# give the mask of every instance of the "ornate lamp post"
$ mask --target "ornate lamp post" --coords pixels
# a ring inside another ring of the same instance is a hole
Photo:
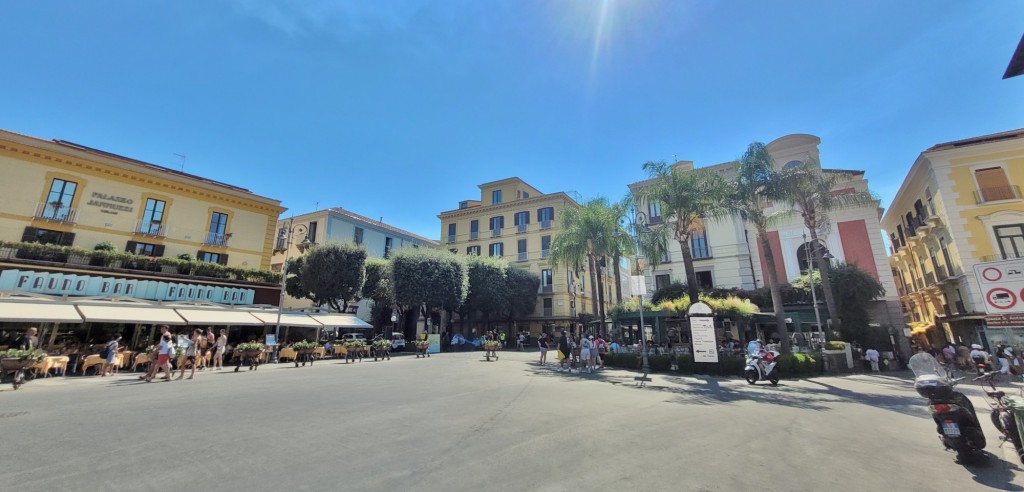
[[[643,211],[637,212],[634,206],[632,217],[626,217],[623,221],[627,227],[627,230],[616,229],[614,232],[614,237],[620,237],[623,231],[629,235],[634,244],[635,250],[635,256],[637,260],[637,271],[642,276],[643,272],[640,266],[640,259],[643,257],[641,251],[641,234],[650,233],[647,215]],[[650,368],[648,355],[648,351],[644,321],[644,315],[643,296],[641,293],[638,297],[640,325],[641,351],[643,379],[650,372]]]
[[[278,362],[278,358],[280,342],[279,338],[280,334],[281,318],[286,291],[287,272],[290,249],[296,229],[306,236],[297,246],[300,253],[304,252],[306,248],[314,244],[308,236],[308,228],[302,224],[293,224],[294,218],[290,218],[287,227],[281,233],[278,239],[284,242],[283,248],[285,254],[282,266],[282,276],[281,285],[275,330],[275,341],[277,344],[275,347],[272,362]]]

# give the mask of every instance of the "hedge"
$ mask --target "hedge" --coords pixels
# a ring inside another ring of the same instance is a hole
[[[672,356],[668,355],[649,355],[649,361],[651,372],[667,373],[711,375],[716,376],[741,376],[746,365],[746,359],[742,357],[720,357],[718,363],[695,363],[691,354],[678,356],[678,371],[670,371]],[[782,375],[807,375],[823,372],[823,362],[806,354],[788,354],[778,357],[778,369]],[[635,353],[607,353],[603,359],[606,366],[628,369],[640,369],[640,355]]]

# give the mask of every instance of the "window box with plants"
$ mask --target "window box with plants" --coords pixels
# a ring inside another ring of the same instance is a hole
[[[372,344],[372,353],[375,362],[379,359],[383,360],[385,359],[390,360],[390,351],[392,348],[392,341],[385,339],[377,339]]]
[[[301,341],[292,344],[290,347],[296,351],[295,367],[299,367],[299,365],[305,366],[307,360],[311,366],[314,360],[314,355],[316,351],[320,346],[318,343],[310,341]]]
[[[237,362],[235,372],[239,372],[241,365],[247,365],[250,370],[256,370],[260,362],[260,358],[267,347],[263,343],[257,342],[245,342],[237,345],[234,349],[234,356]]]
[[[416,349],[416,358],[425,357],[430,357],[428,351],[430,344],[430,342],[426,340],[417,340],[413,343]]]
[[[351,340],[343,342],[346,352],[346,363],[357,359],[361,362],[363,355],[363,353],[366,349],[366,343],[362,340]]]
[[[496,340],[484,340],[481,344],[485,352],[485,358],[489,362],[492,356],[496,362],[498,360],[497,351],[500,350],[502,345],[500,341]]]
[[[33,366],[45,359],[47,353],[41,350],[28,350],[10,349],[4,352],[0,352],[0,378],[12,377],[11,381],[14,389],[16,390],[25,383],[27,379],[32,379],[34,374],[27,371]]]

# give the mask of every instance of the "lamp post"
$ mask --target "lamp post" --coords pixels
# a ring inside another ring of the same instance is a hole
[[[279,338],[280,334],[281,318],[286,291],[287,272],[290,249],[292,242],[293,235],[297,229],[308,233],[308,228],[302,224],[293,224],[294,217],[289,220],[286,229],[282,231],[278,239],[284,241],[284,261],[282,265],[282,276],[275,330],[275,348],[272,362],[277,363],[279,351],[280,342]],[[297,245],[300,253],[313,244],[308,235]]]
[[[635,251],[635,256],[637,260],[637,269],[642,277],[643,272],[640,266],[640,260],[642,256],[640,244],[641,240],[641,234],[650,232],[647,215],[641,211],[639,212],[633,207],[633,216],[622,219],[627,223],[629,231],[627,232],[634,243]],[[638,298],[640,325],[641,351],[643,379],[649,374],[650,369],[644,320],[643,294],[641,293]],[[613,234],[616,238],[621,236],[620,229],[616,229]]]
[[[810,248],[806,248],[807,240],[807,236],[805,232],[803,235],[809,269],[810,288],[812,296],[812,303],[816,321],[822,336],[822,358],[827,372],[828,360],[824,353],[827,341],[827,335],[821,322],[817,300],[813,273],[817,270],[812,257]],[[830,253],[826,252],[822,259],[829,260],[833,258]],[[811,248],[818,248],[819,244],[815,243]]]

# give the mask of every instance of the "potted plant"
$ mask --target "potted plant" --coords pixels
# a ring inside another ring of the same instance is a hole
[[[295,366],[298,367],[301,359],[301,362],[304,367],[307,360],[312,366],[313,360],[313,354],[320,345],[315,342],[307,341],[303,340],[292,344],[291,348],[295,350],[297,355],[295,359]]]
[[[392,347],[392,341],[385,339],[377,339],[372,344],[374,360],[378,360],[378,357],[383,360],[385,358],[390,360],[390,356],[389,353]]]
[[[357,358],[361,361],[366,345],[364,341],[356,339],[357,340],[351,340],[344,342],[347,354],[346,359],[346,364],[349,360],[353,360]]]
[[[194,266],[196,261],[195,257],[188,253],[178,254],[177,259],[181,260],[178,264],[176,268],[178,274],[186,275],[190,274]]]
[[[416,356],[417,358],[430,356],[427,351],[430,345],[430,342],[426,340],[417,340],[413,343],[416,349]]]
[[[264,344],[260,342],[245,342],[237,345],[235,348],[237,364],[235,370],[237,373],[243,363],[249,366],[249,370],[257,370],[259,363],[259,358],[266,348]]]
[[[110,241],[104,241],[95,245],[93,250],[89,256],[89,264],[92,266],[96,266],[105,267],[109,266],[112,258],[112,253],[114,253],[116,248]]]
[[[12,383],[16,391],[25,381],[24,371],[41,361],[47,356],[47,353],[39,349],[31,350],[9,349],[5,352],[0,352],[0,374],[5,374],[8,372],[16,372]]]
[[[501,342],[497,340],[486,340],[481,343],[481,345],[485,351],[485,357],[488,362],[493,355],[495,360],[498,360],[498,357],[496,353],[501,347]]]

